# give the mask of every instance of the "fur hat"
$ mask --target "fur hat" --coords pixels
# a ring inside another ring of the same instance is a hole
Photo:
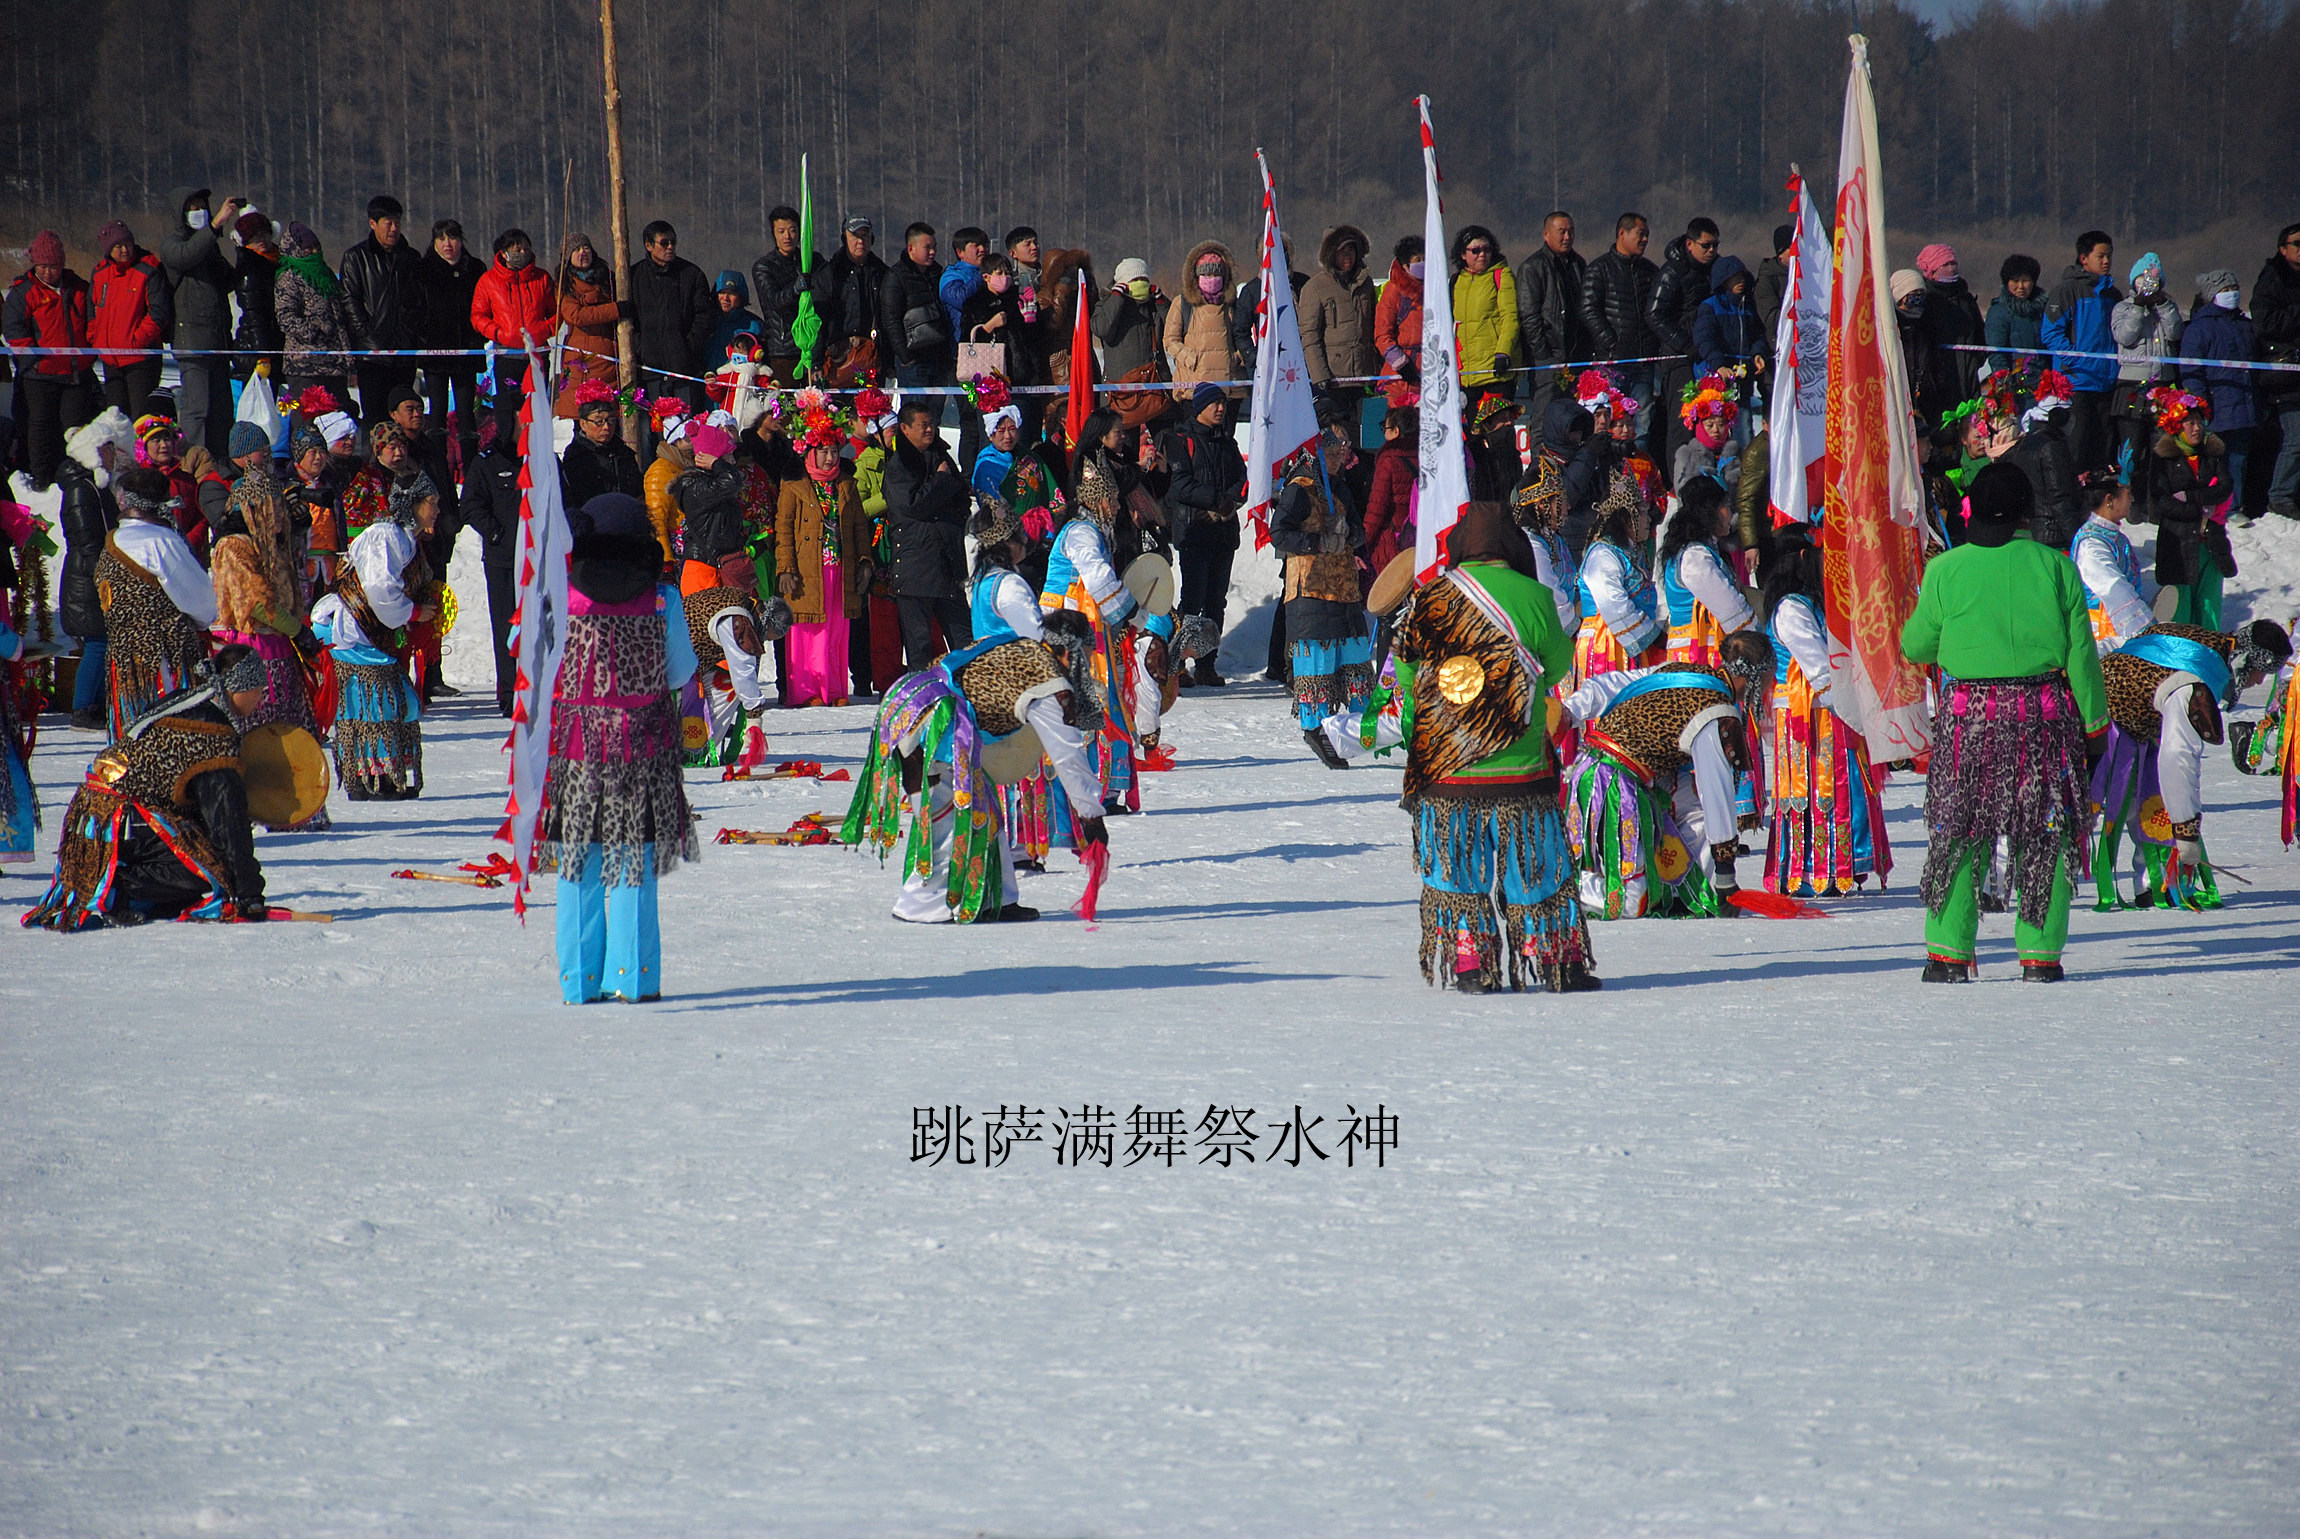
[[[66,448],[69,458],[98,474],[100,486],[103,482],[104,473],[98,457],[99,447],[107,443],[112,444],[116,456],[124,459],[133,452],[136,442],[132,425],[128,417],[118,407],[108,407],[104,412],[68,435]]]

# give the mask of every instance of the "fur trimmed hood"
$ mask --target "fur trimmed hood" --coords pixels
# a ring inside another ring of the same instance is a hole
[[[1340,278],[1335,266],[1335,254],[1345,241],[1355,245],[1360,254],[1356,270],[1357,277],[1369,277],[1371,245],[1363,229],[1349,224],[1340,224],[1328,230],[1320,241],[1317,253],[1317,262],[1322,269]]]

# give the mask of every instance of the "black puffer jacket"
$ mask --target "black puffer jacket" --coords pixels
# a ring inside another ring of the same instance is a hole
[[[2289,363],[2300,362],[2300,267],[2275,254],[2267,260],[2256,280],[2251,297],[2251,312],[2257,336],[2268,359]],[[2261,387],[2265,394],[2281,401],[2300,395],[2300,371],[2267,371]]]
[[[743,479],[739,464],[730,456],[679,474],[670,484],[669,495],[682,514],[686,559],[713,565],[744,552],[748,543],[742,503]]]
[[[955,340],[949,337],[950,322],[937,293],[943,269],[939,263],[915,264],[905,255],[891,265],[879,290],[879,349],[882,360],[899,365],[927,364],[955,359]],[[929,342],[924,334],[930,331],[941,340]],[[913,347],[914,329],[920,345]]]
[[[720,314],[708,280],[697,265],[679,256],[660,266],[650,257],[644,257],[630,266],[627,289],[637,325],[640,362],[643,367],[690,375],[701,375],[705,350],[717,327]]]
[[[159,254],[173,289],[174,345],[189,349],[222,349],[229,345],[232,326],[230,297],[238,281],[231,256],[226,255],[221,239],[228,234],[211,224],[195,232],[183,218],[183,209],[198,190],[180,187],[169,194],[177,213],[173,231],[159,241]]]
[[[885,462],[883,487],[895,540],[891,589],[898,597],[949,598],[962,594],[965,580],[964,528],[971,511],[971,493],[947,451],[939,442],[927,451],[919,451],[897,435],[896,452]]]
[[[1515,270],[1521,339],[1529,361],[1536,366],[1589,358],[1588,337],[1581,310],[1587,263],[1577,252],[1555,253],[1545,244],[1538,246]]]
[[[798,352],[792,333],[796,321],[800,295],[808,286],[802,271],[799,254],[786,255],[772,249],[755,260],[751,272],[757,305],[763,322],[762,340],[766,356],[779,359],[796,357]],[[823,264],[818,261],[812,265],[819,271]]]
[[[613,491],[635,497],[643,497],[643,476],[633,451],[618,437],[611,437],[605,445],[595,445],[579,431],[561,456],[563,502],[570,511],[580,508],[593,497]]]
[[[850,338],[865,338],[875,336],[880,328],[880,297],[889,269],[875,252],[867,253],[862,263],[855,263],[842,244],[841,249],[814,271],[815,303],[824,320],[824,342],[828,344]]]
[[[345,251],[338,278],[371,348],[405,349],[425,346],[428,311],[420,275],[421,257],[405,239],[386,249],[372,235]]]
[[[285,343],[275,309],[275,289],[279,267],[278,259],[244,248],[238,256],[236,293],[241,313],[233,341],[234,349],[245,354],[273,356],[275,384],[279,369],[276,358]]]
[[[418,282],[425,295],[425,328],[423,345],[434,348],[483,349],[487,342],[471,324],[476,285],[489,267],[466,249],[459,263],[451,265],[434,250],[425,251],[418,264]],[[481,359],[440,360],[445,369],[478,371]]]
[[[1240,542],[1238,511],[1243,496],[1246,469],[1230,425],[1211,430],[1193,417],[1161,438],[1162,456],[1169,472],[1170,533],[1182,549],[1236,550]]]
[[[1660,270],[1645,257],[1626,257],[1611,248],[1589,263],[1584,275],[1582,315],[1593,355],[1602,359],[1640,357],[1655,353],[1646,318]]]
[[[1647,329],[1657,344],[1652,351],[1692,356],[1695,351],[1691,334],[1697,310],[1710,294],[1711,265],[1696,261],[1688,250],[1686,238],[1681,236],[1669,244],[1647,305]]]
[[[2085,519],[2080,492],[2061,419],[2067,415],[2064,411],[2024,435],[2003,458],[2016,465],[2028,476],[2035,497],[2029,528],[2030,536],[2048,548],[2066,552]]]
[[[110,490],[98,488],[93,472],[68,456],[59,466],[56,483],[62,495],[60,518],[65,546],[58,619],[65,633],[86,640],[104,637],[107,631],[95,584],[94,571],[108,535],[118,526],[118,511]]]

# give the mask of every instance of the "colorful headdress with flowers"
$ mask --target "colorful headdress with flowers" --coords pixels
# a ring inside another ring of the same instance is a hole
[[[1730,428],[1738,416],[1739,407],[1734,395],[1734,381],[1723,372],[1710,372],[1687,384],[1681,393],[1680,418],[1686,427],[1693,430],[1702,420],[1712,420]]]
[[[1004,375],[993,369],[966,383],[963,388],[968,401],[980,411],[986,413],[996,411],[1008,405],[1012,398],[1011,388]]]
[[[895,415],[894,403],[887,393],[873,384],[858,391],[853,402],[854,413],[860,425],[867,430],[876,430]]]
[[[303,416],[308,420],[314,420],[323,415],[341,411],[341,405],[333,393],[323,386],[313,385],[302,391],[291,404],[291,410]]]
[[[2208,398],[2187,391],[2174,384],[2165,384],[2148,391],[2148,399],[2153,407],[2158,428],[2167,433],[2177,432],[2183,421],[2191,415],[2200,415],[2209,420],[2211,413],[2211,404]]]
[[[2072,383],[2066,375],[2047,367],[2036,380],[2033,393],[2037,408],[2073,404],[2075,391]]]
[[[679,421],[691,414],[688,404],[681,396],[665,394],[656,398],[649,406],[649,415],[652,428],[658,436],[664,435]],[[582,399],[580,387],[577,399]]]
[[[1611,372],[1600,367],[1592,367],[1581,372],[1575,380],[1574,395],[1578,405],[1594,414],[1605,411],[1617,420],[1636,411],[1636,401],[1624,392]]]
[[[836,405],[822,387],[808,386],[791,393],[787,427],[802,452],[817,448],[843,446],[849,437],[852,424],[848,414]]]
[[[649,400],[644,390],[635,384],[620,390],[601,381],[586,381],[578,385],[575,395],[576,413],[578,417],[601,405],[609,406],[617,416],[646,413]]]

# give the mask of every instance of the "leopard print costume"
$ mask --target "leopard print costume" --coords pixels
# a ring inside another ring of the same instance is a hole
[[[1547,450],[1536,453],[1529,478],[1518,487],[1513,497],[1513,515],[1520,526],[1536,533],[1553,533],[1562,526],[1567,511],[1566,496],[1558,461]]]
[[[545,809],[539,834],[543,864],[557,870],[570,852],[578,863],[586,846],[601,845],[603,878],[607,886],[642,886],[649,846],[658,876],[701,854],[684,791],[676,694],[668,686],[666,621],[662,613],[576,615],[569,618],[566,647],[552,722]],[[639,705],[618,703],[630,697],[643,697]]]
[[[1065,690],[1071,695],[1065,710],[1065,721],[1076,727],[1076,692],[1043,643],[1019,639],[987,650],[961,667],[954,681],[972,708],[980,731],[988,737],[1006,737],[1022,728],[1021,712],[1031,700]]]
[[[124,554],[109,535],[95,567],[96,590],[109,640],[112,678],[112,736],[117,740],[133,720],[188,681],[193,670],[208,654],[208,635],[173,603],[156,577]]]
[[[698,660],[698,674],[707,674],[725,664],[724,652],[710,628],[713,617],[731,607],[739,608],[749,615],[755,628],[760,624],[756,602],[751,595],[731,586],[715,586],[687,595],[684,602],[691,645]]]
[[[1660,688],[1620,703],[1600,715],[1591,726],[1592,737],[1611,747],[1651,784],[1672,776],[1690,762],[1690,756],[1680,745],[1680,738],[1693,719],[1703,711],[1722,704],[1733,704],[1737,714],[1740,708],[1735,699],[1704,688]],[[1737,729],[1720,733],[1729,759],[1735,760],[1735,768],[1747,768],[1736,757],[1736,745],[1741,745],[1738,758],[1746,758],[1746,733]],[[1706,667],[1674,670],[1708,676],[1731,685],[1722,668]]]
[[[106,782],[110,790],[138,803],[161,808],[191,807],[190,780],[214,769],[240,770],[240,734],[227,724],[177,716],[160,719],[135,738],[105,751],[92,775],[100,779],[108,764],[121,764],[121,773]]]
[[[2161,717],[2154,703],[2155,692],[2172,670],[2118,651],[2100,659],[2111,719],[2130,737],[2154,746],[2161,738]],[[2192,689],[2187,696],[2189,720],[2203,742],[2217,746],[2225,740],[2225,727],[2219,704],[2206,689]],[[2165,622],[2151,626],[2146,633],[2175,636],[2211,647],[2225,661],[2232,661],[2238,637],[2183,623]]]

